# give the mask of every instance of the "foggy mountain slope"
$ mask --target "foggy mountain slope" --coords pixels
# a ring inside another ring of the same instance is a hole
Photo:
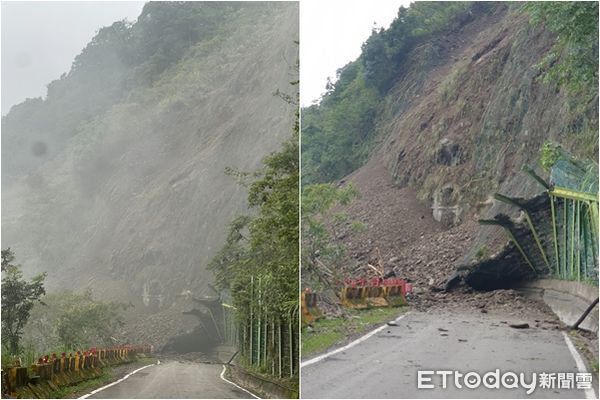
[[[130,301],[154,311],[171,305],[178,294],[186,290],[199,294],[213,278],[204,268],[223,241],[227,225],[232,218],[245,210],[245,189],[224,173],[226,166],[250,172],[256,169],[264,156],[277,149],[290,134],[295,108],[272,94],[276,90],[291,91],[289,82],[296,79],[298,17],[296,3],[254,3],[230,10],[217,34],[190,47],[175,64],[171,65],[149,85],[139,85],[123,94],[121,100],[102,113],[80,122],[77,134],[67,139],[62,150],[38,168],[2,187],[2,246],[11,246],[27,272],[48,271],[47,285],[50,289],[91,287],[100,297]]]
[[[40,98],[29,99],[11,108],[11,113],[2,119],[4,149],[2,155],[2,178],[5,183],[22,176],[60,152],[68,139],[80,132],[82,125],[108,110],[112,105],[120,103],[135,89],[152,86],[166,70],[178,63],[192,46],[229,34],[226,27],[244,12],[242,3],[197,2],[161,3],[150,2],[145,4],[136,22],[117,21],[109,26],[102,27],[74,60],[69,71],[47,85],[47,94],[44,100]]]

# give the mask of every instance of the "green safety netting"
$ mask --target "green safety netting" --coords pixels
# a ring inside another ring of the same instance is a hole
[[[553,198],[555,205],[556,251],[551,253],[554,261],[553,271],[555,276],[561,279],[584,281],[597,284],[598,280],[598,248],[597,235],[594,230],[592,221],[593,215],[590,211],[590,205],[585,203],[566,199]]]
[[[551,172],[549,183],[534,173],[531,168],[525,167],[526,172],[549,190],[545,193],[530,199],[513,198],[500,194],[494,195],[496,199],[523,209],[525,218],[517,223],[504,214],[495,215],[494,219],[480,220],[481,224],[502,226],[507,232],[511,240],[511,245],[507,245],[502,252],[487,260],[478,261],[471,265],[465,281],[472,286],[478,288],[495,288],[537,275],[549,274],[559,279],[587,282],[597,286],[599,277],[598,261],[599,246],[598,164],[591,160],[581,160],[572,156],[558,145],[546,144],[542,150],[541,165]]]
[[[550,183],[555,186],[586,193],[593,194],[598,194],[598,164],[590,160],[578,160],[562,149],[558,149],[556,153],[556,159],[550,169]]]
[[[554,275],[562,279],[579,280],[584,280],[597,284],[598,280],[598,244],[597,217],[598,201],[580,201],[567,198],[558,195],[553,197],[554,212],[556,235],[556,250],[553,255],[555,263]],[[599,187],[598,182],[598,165],[594,161],[575,158],[559,146],[546,145],[550,169],[550,184],[556,188],[563,188],[568,190],[597,196]]]

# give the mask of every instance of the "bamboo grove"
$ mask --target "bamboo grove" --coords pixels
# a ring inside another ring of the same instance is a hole
[[[254,214],[241,216],[230,222],[228,235],[224,245],[208,266],[215,276],[217,285],[229,295],[229,303],[224,304],[226,320],[236,326],[228,328],[229,332],[234,332],[235,340],[241,355],[241,362],[252,370],[296,382],[299,370],[298,360],[299,338],[298,264],[299,254],[299,199],[298,114],[297,111],[292,136],[279,151],[265,158],[261,170],[252,174],[228,171],[248,187],[248,203]],[[278,94],[288,102],[294,104],[290,97]]]

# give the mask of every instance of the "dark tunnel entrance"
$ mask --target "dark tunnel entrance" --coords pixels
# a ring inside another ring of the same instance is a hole
[[[166,345],[162,349],[162,353],[170,354],[202,353],[206,355],[212,354],[218,346],[226,344],[223,308],[220,297],[205,298],[191,298],[199,307],[191,310],[183,312],[183,314],[192,315],[198,319],[198,324],[191,332],[170,338]]]
[[[176,336],[171,338],[163,348],[161,352],[168,353],[184,354],[187,353],[194,353],[198,352],[206,354],[211,354],[218,345],[221,344],[221,340],[217,337],[207,335],[205,331],[201,326],[197,326],[191,333]]]

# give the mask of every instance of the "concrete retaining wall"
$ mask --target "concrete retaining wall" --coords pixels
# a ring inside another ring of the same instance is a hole
[[[295,399],[299,398],[299,394],[297,390],[285,386],[279,383],[262,377],[245,370],[238,366],[232,365],[227,365],[227,377],[232,381],[256,394],[262,398]]]
[[[580,282],[568,281],[552,279],[541,279],[523,283],[515,288],[526,295],[541,298],[552,310],[559,318],[564,323],[572,326],[588,307],[599,296],[599,289],[595,286]],[[594,332],[598,335],[599,319],[599,309],[597,304],[595,307],[581,324],[580,328]]]

